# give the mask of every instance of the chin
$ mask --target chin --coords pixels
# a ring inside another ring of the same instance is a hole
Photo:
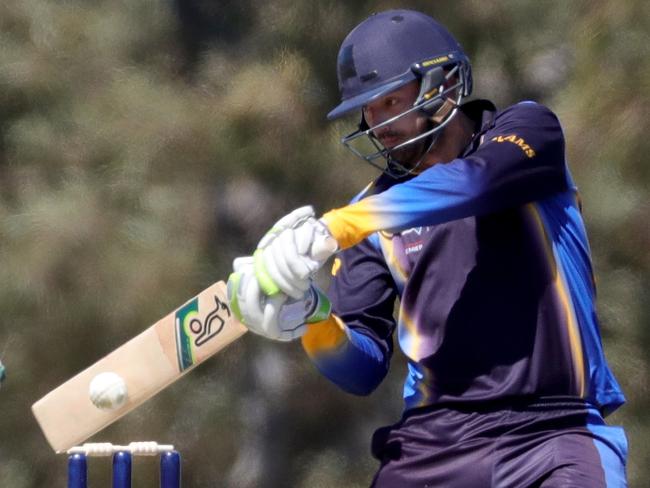
[[[402,149],[390,153],[391,158],[398,163],[404,167],[408,169],[414,167],[422,156],[420,151],[417,151],[412,148]]]

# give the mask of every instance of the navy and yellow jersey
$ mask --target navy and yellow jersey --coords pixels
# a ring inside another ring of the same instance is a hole
[[[548,108],[533,102],[521,102],[498,113],[488,101],[474,101],[463,106],[463,111],[478,124],[476,135],[461,157],[397,181],[383,174],[348,206],[325,213],[323,219],[343,249],[336,258],[329,292],[334,308],[329,320],[310,326],[302,341],[306,352],[323,374],[350,393],[368,394],[382,381],[389,367],[394,332],[409,363],[404,389],[405,409],[439,404],[476,403],[533,397],[568,397],[581,399],[608,413],[624,403],[624,397],[604,358],[594,302],[595,292],[588,242],[581,216],[576,189],[566,164],[564,138],[559,121]],[[397,322],[393,315],[396,298],[400,302]]]

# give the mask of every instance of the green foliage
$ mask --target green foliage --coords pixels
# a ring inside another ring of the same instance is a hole
[[[65,460],[52,454],[29,411],[31,402],[114,348],[212,282],[227,276],[232,258],[250,251],[269,223],[296,206],[312,202],[320,212],[343,204],[375,174],[341,149],[338,139],[355,121],[327,124],[324,115],[337,102],[335,66],[337,47],[347,32],[370,12],[395,6],[384,1],[223,2],[193,1],[202,22],[192,24],[178,2],[155,0],[109,1],[4,0],[0,5],[0,301],[3,314],[0,357],[8,372],[1,390],[0,486],[20,487],[63,485]],[[649,348],[650,231],[647,222],[650,173],[643,157],[649,153],[650,48],[647,42],[650,8],[645,1],[444,1],[401,2],[436,16],[460,38],[475,64],[476,96],[489,97],[503,106],[523,98],[535,98],[553,107],[564,124],[572,169],[581,192],[593,247],[605,344],[610,361],[631,402],[611,419],[626,426],[631,442],[630,485],[640,487],[649,476],[650,449],[641,441],[650,434]],[[366,486],[375,468],[367,446],[373,429],[399,417],[403,365],[397,357],[390,377],[370,399],[344,395],[316,373],[296,345],[270,344],[256,337],[247,337],[94,439],[122,442],[151,439],[174,443],[184,453],[186,486]],[[93,483],[107,483],[109,468],[93,462]],[[147,487],[156,468],[148,462],[135,475]]]

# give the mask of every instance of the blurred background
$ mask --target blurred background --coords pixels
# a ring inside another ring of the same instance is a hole
[[[377,173],[341,148],[337,139],[357,121],[328,124],[324,116],[337,102],[335,63],[338,47],[348,31],[372,12],[397,7],[417,8],[444,22],[462,43],[473,61],[476,97],[492,98],[501,108],[525,98],[550,105],[564,124],[571,167],[582,195],[597,277],[602,332],[608,358],[630,401],[609,422],[625,426],[630,441],[629,476],[631,487],[645,487],[650,477],[650,253],[650,163],[650,126],[650,3],[645,0],[445,0],[438,1],[282,0],[3,0],[0,4],[0,356],[8,371],[0,392],[0,487],[64,486],[67,460],[52,453],[29,410],[35,400],[118,346],[216,280],[228,277],[233,257],[250,251],[271,222],[296,207],[311,202],[319,212],[344,204]],[[367,487],[376,466],[369,452],[370,434],[379,426],[396,421],[401,411],[402,360],[396,354],[389,379],[368,399],[342,394],[315,371],[298,344],[271,343],[249,334],[92,440],[99,441],[155,440],[176,445],[184,457],[184,484],[189,487],[306,487]],[[134,486],[155,486],[156,462],[137,460]],[[90,481],[108,487],[109,462],[90,461]]]

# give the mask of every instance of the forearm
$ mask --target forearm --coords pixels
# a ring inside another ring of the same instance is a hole
[[[366,395],[372,392],[381,382],[387,373],[389,358],[385,351],[370,337],[345,325],[340,318],[332,313],[327,320],[309,325],[307,331],[302,338],[302,344],[308,356],[323,375],[347,392],[359,395]]]
[[[553,168],[536,168],[514,175],[487,169],[487,163],[476,158],[467,158],[436,166],[416,178],[393,187],[380,194],[370,196],[356,203],[327,212],[322,219],[342,249],[353,246],[374,232],[383,231],[394,232],[418,226],[435,225],[449,221],[487,213],[511,206],[523,204],[566,188],[566,175]]]
[[[446,163],[436,164],[410,180],[398,183],[384,191],[367,197],[355,203],[326,213],[322,219],[342,249],[349,248],[373,233],[380,231],[395,232],[414,227],[435,225],[450,221],[489,213],[535,201],[567,189],[569,183],[564,156],[564,141],[561,128],[555,115],[544,107],[533,103],[523,103],[501,116],[494,128],[484,134],[481,145],[474,152]]]
[[[472,181],[472,176],[460,170],[454,178],[454,168],[449,165],[440,165],[440,168],[430,168],[427,172],[409,181],[401,183],[379,194],[370,196],[358,202],[325,213],[322,219],[342,249],[350,248],[374,232],[383,231],[393,232],[417,226],[432,225],[467,216],[477,207],[477,197],[481,194],[476,181]],[[454,181],[453,187],[449,185],[448,181]],[[464,165],[462,161],[458,161],[457,165]]]

